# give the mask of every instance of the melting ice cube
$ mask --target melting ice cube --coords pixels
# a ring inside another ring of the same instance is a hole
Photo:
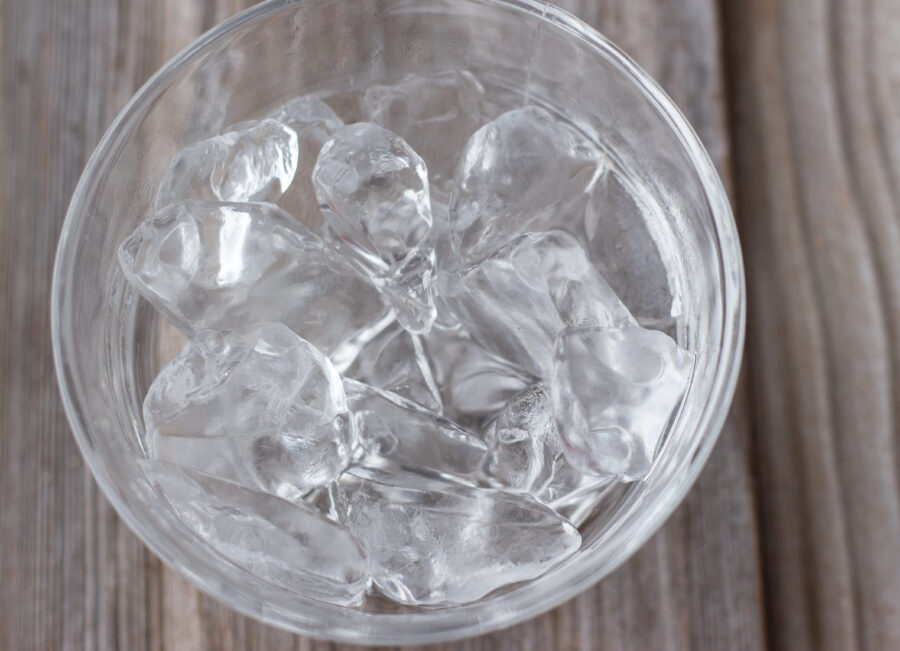
[[[267,324],[226,332],[202,331],[157,375],[143,403],[145,444],[151,457],[207,473],[294,500],[310,489],[333,481],[348,464],[356,433],[339,376],[323,353],[282,324]]]

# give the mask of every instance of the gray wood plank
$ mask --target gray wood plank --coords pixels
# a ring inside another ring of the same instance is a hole
[[[900,509],[897,470],[898,277],[900,260],[896,156],[898,107],[897,52],[898,3],[812,0],[751,2],[742,0],[725,4],[728,62],[740,221],[750,275],[750,354],[765,577],[766,613],[773,649],[900,649]]]
[[[338,646],[294,636],[237,615],[199,592],[159,562],[118,519],[83,466],[65,421],[52,374],[47,305],[53,249],[68,200],[88,156],[108,123],[150,73],[200,33],[241,8],[247,1],[113,0],[4,0],[0,6],[0,120],[0,207],[0,402],[0,649],[334,649]],[[506,650],[519,649],[760,649],[764,643],[751,454],[748,392],[742,386],[736,407],[712,460],[691,495],[660,533],[631,561],[603,583],[551,613],[511,630],[436,649]],[[662,82],[693,122],[728,182],[730,170],[718,12],[714,0],[568,0],[562,5],[604,30]],[[879,47],[888,48],[886,32]]]

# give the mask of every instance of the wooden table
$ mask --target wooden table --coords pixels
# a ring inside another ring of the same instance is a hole
[[[543,617],[498,634],[437,648],[481,650],[757,650],[900,650],[900,445],[900,5],[898,0],[568,0],[563,5],[610,36],[661,82],[694,124],[721,171],[735,204],[746,256],[751,307],[743,379],[722,439],[695,489],[662,530],[625,566],[593,589]],[[52,370],[48,305],[51,264],[66,206],[88,156],[116,113],[149,75],[198,34],[244,7],[243,0],[0,0],[0,154],[0,638],[0,648],[11,651],[54,649],[297,650],[345,648],[291,635],[242,617],[206,597],[160,563],[117,518],[82,463],[63,413]]]

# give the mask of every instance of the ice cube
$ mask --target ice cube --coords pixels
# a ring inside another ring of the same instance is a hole
[[[279,121],[265,119],[257,122],[247,122],[235,125],[229,131],[204,141],[188,146],[176,155],[165,174],[158,190],[156,205],[160,207],[185,199],[234,201],[276,201],[292,182],[298,165],[298,138],[294,131]]]
[[[572,236],[560,230],[543,233],[527,233],[520,236],[477,265],[457,274],[445,274],[440,277],[440,300],[466,327],[471,336],[485,348],[541,379],[549,377],[555,338],[564,327],[585,324],[620,326],[632,324],[633,320],[625,307],[587,258],[582,248]]]
[[[119,248],[119,261],[127,278],[147,300],[187,334],[206,329],[226,330],[262,322],[282,322],[328,353],[383,317],[388,310],[375,289],[339,261],[339,256],[315,235],[274,205],[187,201],[166,206],[139,226]]]
[[[323,353],[282,324],[265,324],[227,332],[203,331],[197,334],[173,360],[163,368],[151,386],[144,401],[145,445],[150,456],[263,490],[291,500],[299,499],[307,490],[334,480],[348,464],[356,433],[340,377]]]
[[[290,101],[278,109],[273,114],[273,118],[294,130],[299,136],[319,143],[319,147],[332,136],[334,132],[344,126],[343,122],[330,106],[315,95],[305,95]]]
[[[691,376],[695,357],[693,353],[680,347],[667,334],[634,326],[622,328],[587,326],[567,329],[560,334],[556,346],[551,390],[554,413],[569,461],[585,474],[616,477],[628,481],[642,478],[649,469],[659,444],[687,389]]]
[[[337,490],[336,483],[332,483],[314,488],[309,492],[303,496],[303,502],[307,505],[316,509],[323,515],[328,518],[335,521],[339,521],[339,515],[337,509],[337,504],[335,495]]]
[[[471,338],[460,324],[447,327],[435,325],[430,332],[422,337],[423,348],[436,383],[440,389],[445,415],[459,422],[477,424],[479,420],[494,414],[515,395],[527,388],[535,379],[527,373],[485,350]]]
[[[644,325],[651,323],[663,326],[671,324],[673,303],[672,289],[662,248],[656,245],[657,239],[666,237],[665,233],[654,235],[653,228],[660,220],[654,218],[649,203],[614,170],[606,170],[594,188],[586,207],[584,218],[584,241],[587,254],[638,321]]]
[[[428,180],[424,162],[401,137],[372,123],[357,123],[340,128],[323,147],[313,173],[313,177],[319,201],[326,213],[329,229],[353,246],[360,256],[387,269],[403,261],[424,241],[432,225]]]
[[[376,85],[368,88],[362,98],[362,106],[370,120],[402,136],[425,161],[433,186],[448,191],[460,153],[468,139],[482,123],[484,112],[484,89],[474,76],[466,71],[450,71],[428,75],[409,75],[390,85]]]
[[[334,240],[385,295],[397,312],[398,321],[413,333],[427,332],[434,320],[435,314],[430,278],[434,262],[433,246],[429,241],[432,220],[427,172],[423,161],[401,137],[375,124],[357,123],[340,128],[322,148],[313,171],[312,179],[327,228]]]
[[[436,200],[432,196],[432,206],[433,224],[431,234],[431,240],[434,244],[435,262],[435,270],[432,275],[436,276],[444,270],[453,271],[457,264],[457,257],[452,240],[449,218],[449,209],[446,203]],[[437,313],[436,323],[444,323],[444,315]]]
[[[543,386],[535,385],[513,397],[500,411],[485,429],[484,437],[489,449],[485,468],[492,485],[505,490],[530,494],[537,500],[549,505],[566,517],[581,518],[589,513],[603,495],[602,489],[611,483],[609,479],[585,476],[568,462],[553,414],[549,394]]]
[[[343,375],[359,356],[362,350],[366,346],[389,327],[396,323],[396,318],[393,310],[388,310],[383,317],[355,335],[333,351],[328,354],[337,371]]]
[[[466,479],[478,478],[486,452],[485,443],[476,436],[437,414],[430,413],[396,395],[350,379],[344,379],[344,386],[350,410],[353,415],[360,442],[367,452],[375,457],[359,462],[365,465],[383,466],[382,458],[390,465],[397,465],[422,472],[435,473]]]
[[[395,322],[377,335],[363,347],[350,367],[342,373],[345,377],[355,379],[379,389],[385,390],[410,400],[432,412],[440,413],[442,408],[439,393],[423,350],[420,336],[411,334],[401,327]]]
[[[363,550],[344,526],[327,518],[305,503],[294,504],[279,498],[201,473],[166,463],[144,460],[140,463],[148,479],[155,484],[184,523],[193,533],[234,564],[263,580],[299,594],[339,605],[358,605],[369,583],[367,559]]]
[[[454,242],[459,255],[459,266],[466,266],[484,258],[498,248],[529,229],[529,225],[550,215],[564,215],[583,205],[583,196],[591,187],[600,171],[600,154],[587,140],[539,107],[530,106],[504,113],[475,132],[468,142],[456,175],[450,203],[450,217]]]
[[[603,509],[604,505],[615,505],[616,496],[621,496],[621,492],[617,493],[616,489],[622,490],[626,485],[610,477],[598,477],[582,474],[566,461],[565,472],[556,471],[557,476],[566,476],[567,490],[560,490],[557,497],[546,502],[548,506],[575,526],[580,527],[595,513]]]
[[[487,460],[487,469],[490,477],[496,480],[499,487],[536,494],[542,492],[552,478],[557,457],[563,454],[563,447],[558,434],[548,396],[539,384],[517,395],[505,405],[497,416],[486,428],[484,437],[489,449]]]
[[[580,545],[580,535],[573,526],[550,509],[526,497],[497,490],[460,485],[452,482],[399,472],[391,474],[353,467],[340,480],[342,520],[368,553],[372,577],[377,586],[390,598],[405,604],[422,605],[470,603],[505,585],[535,578],[572,555]]]
[[[412,334],[428,333],[437,316],[432,285],[432,275],[435,261],[433,248],[425,250],[417,250],[406,261],[387,276],[375,275],[371,277],[375,286],[380,290],[384,298],[395,309],[397,321]]]
[[[323,221],[311,179],[312,171],[322,146],[344,123],[329,105],[316,96],[308,95],[292,100],[274,112],[273,117],[295,131],[298,137],[299,153],[297,170],[294,181],[279,200],[279,204],[311,230],[321,234]]]

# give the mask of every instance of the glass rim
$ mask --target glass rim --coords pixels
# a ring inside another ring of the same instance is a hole
[[[71,298],[67,294],[68,272],[77,253],[73,244],[89,214],[86,207],[115,161],[143,108],[156,100],[179,71],[212,48],[217,42],[265,15],[309,0],[269,0],[239,13],[205,33],[160,68],[127,103],[104,134],[85,167],[67,211],[56,252],[51,295],[51,332],[55,369],[65,412],[81,453],[101,489],[125,523],[153,553],[203,591],[236,611],[295,632],[352,644],[419,644],[452,641],[505,628],[542,614],[583,592],[622,564],[658,530],[692,487],[717,441],[736,388],[744,341],[746,309],[743,263],[737,231],[725,190],[710,158],[692,127],[663,89],[626,54],[595,29],[561,9],[540,0],[474,0],[470,1],[525,13],[538,21],[547,21],[594,49],[633,84],[673,131],[697,173],[709,207],[718,258],[722,300],[721,347],[713,363],[714,379],[696,433],[698,444],[679,469],[678,480],[640,513],[640,526],[634,525],[631,537],[619,536],[619,546],[588,552],[577,561],[560,567],[529,584],[541,583],[540,589],[516,590],[490,599],[493,607],[488,611],[481,601],[440,610],[393,614],[364,612],[297,597],[304,609],[291,613],[273,609],[229,588],[228,583],[215,578],[223,572],[200,554],[190,554],[169,539],[169,534],[126,503],[100,452],[93,445],[79,405],[85,401],[79,383],[71,331]]]

